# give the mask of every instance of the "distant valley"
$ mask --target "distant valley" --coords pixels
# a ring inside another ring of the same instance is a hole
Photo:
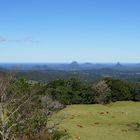
[[[21,77],[25,78],[29,80],[33,80],[43,82],[49,82],[55,80],[62,79],[77,78],[82,81],[87,82],[95,82],[102,78],[107,77],[112,77],[117,79],[128,80],[126,81],[140,82],[140,64],[122,64],[119,62],[115,64],[116,63],[106,63],[102,64],[98,63],[88,63],[90,62],[84,63],[79,63],[75,61],[71,63],[50,63],[42,64],[44,63],[28,64],[24,63],[18,64],[0,64],[0,71],[3,72],[13,71],[17,73],[17,77]]]

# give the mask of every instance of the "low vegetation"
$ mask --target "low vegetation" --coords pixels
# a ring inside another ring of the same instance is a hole
[[[66,108],[58,113],[57,115],[60,117],[65,115],[65,118],[62,123],[58,126],[59,130],[66,132],[69,134],[69,138],[66,139],[71,140],[113,140],[139,140],[140,138],[140,127],[138,127],[138,123],[140,120],[140,105],[139,101],[138,103],[130,101],[119,101],[121,102],[117,102],[106,105],[101,105],[97,104],[93,105],[70,105]]]

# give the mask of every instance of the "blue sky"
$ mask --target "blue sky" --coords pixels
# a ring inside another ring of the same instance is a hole
[[[70,62],[75,60],[81,62],[115,62],[119,61],[122,62],[140,62],[140,0],[0,0],[0,62],[66,62]]]

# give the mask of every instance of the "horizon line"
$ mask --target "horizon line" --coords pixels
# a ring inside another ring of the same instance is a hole
[[[75,62],[76,63],[83,64],[87,63],[96,64],[114,64],[118,63],[125,64],[139,64],[140,62],[123,62],[119,61],[113,62],[93,62],[89,61],[83,62],[84,61],[80,62],[76,61],[71,61],[69,62],[0,62],[0,64],[67,64]]]

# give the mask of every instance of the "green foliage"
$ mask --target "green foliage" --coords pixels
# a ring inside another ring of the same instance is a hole
[[[35,134],[40,132],[40,130],[41,130],[47,126],[47,124],[48,118],[46,114],[41,111],[43,110],[38,110],[38,109],[31,115],[30,115],[31,117],[26,119],[23,123],[21,123],[16,126],[14,131],[17,132],[18,136],[21,136],[26,135],[31,136]]]
[[[0,81],[2,86],[1,85],[0,104],[0,136],[2,140],[8,140],[11,138],[21,137],[25,135],[30,136],[34,135],[39,132],[43,129],[47,127],[48,118],[52,116],[50,112],[52,112],[56,103],[56,102],[49,107],[49,105],[45,106],[47,104],[43,104],[41,99],[45,97],[46,97],[44,89],[44,85],[38,84],[32,84],[25,80],[26,79],[16,80],[17,79],[12,80],[12,82],[4,78]],[[50,101],[53,103],[53,100]],[[58,101],[57,104],[59,104]]]
[[[123,81],[109,78],[104,79],[106,80],[106,82],[111,90],[111,100],[114,101],[119,101],[132,100],[133,98],[132,99],[132,94],[130,89],[130,85],[127,83]]]
[[[140,101],[140,84],[128,83],[128,82],[116,79],[108,78],[104,78],[103,81],[106,82],[101,84],[100,80],[97,84],[95,84],[85,83],[73,78],[72,79],[66,80],[58,80],[48,83],[46,87],[46,91],[52,98],[60,101],[61,103],[66,104],[83,104],[102,103],[108,103],[111,101],[122,101],[129,100]]]
[[[91,95],[92,90],[91,89],[91,85],[86,83],[83,83],[75,79],[72,79],[68,80],[59,80],[52,82],[47,85],[47,93],[52,96],[52,98],[59,100],[61,103],[65,104],[69,104],[78,103],[76,104],[85,103],[92,103],[91,99],[92,93]]]
[[[56,130],[56,132],[55,130],[52,136],[52,140],[58,140],[62,139],[62,138],[66,140],[67,139],[70,137],[67,132],[61,131]]]

